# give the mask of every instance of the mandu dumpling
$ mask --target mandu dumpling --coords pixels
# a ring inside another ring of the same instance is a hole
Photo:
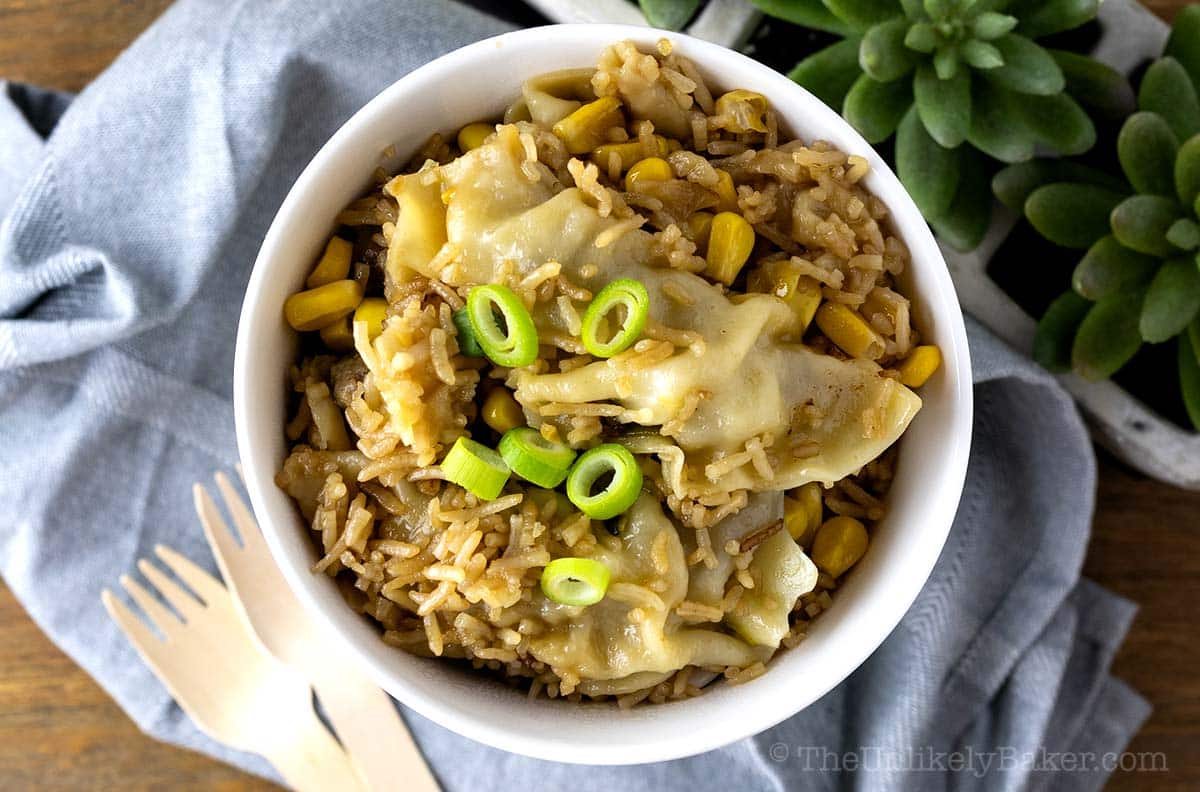
[[[655,266],[653,234],[639,229],[628,230],[607,245],[597,245],[622,221],[602,215],[579,187],[553,192],[550,182],[530,180],[522,169],[527,155],[518,126],[501,126],[490,142],[445,166],[398,178],[385,188],[404,206],[420,205],[421,209],[399,215],[396,240],[440,238],[444,245],[436,250],[403,244],[389,265],[396,280],[410,271],[460,287],[530,277],[548,262],[578,285],[593,292],[615,278],[634,278],[647,285],[650,322],[672,330],[690,344],[674,348],[668,358],[646,365],[636,358],[599,360],[561,373],[520,372],[514,394],[535,420],[561,406],[604,402],[625,408],[614,416],[619,423],[664,427],[686,455],[685,476],[675,483],[677,497],[743,489],[790,489],[812,481],[831,483],[855,472],[897,440],[920,407],[920,398],[897,380],[882,376],[873,361],[843,360],[782,339],[791,329],[792,313],[784,301],[774,295],[725,293],[696,273]],[[556,301],[534,304],[534,321],[548,332],[570,336],[571,313]],[[775,447],[790,449],[789,436],[796,427],[819,450],[811,456],[772,453]],[[766,447],[769,469],[756,468],[744,453],[754,439]],[[680,417],[691,396],[698,402],[686,417]],[[821,416],[807,423],[801,407]],[[452,260],[437,256],[445,247],[454,251]]]
[[[277,477],[314,533],[317,571],[337,578],[351,606],[379,624],[384,642],[417,654],[458,660],[552,697],[614,699],[623,706],[698,695],[717,679],[739,684],[763,672],[773,654],[802,640],[808,624],[831,604],[840,579],[869,548],[871,528],[885,514],[897,442],[922,405],[916,390],[939,368],[938,348],[922,343],[896,279],[908,262],[907,248],[888,228],[886,207],[863,186],[867,161],[821,142],[788,139],[767,98],[744,86],[715,94],[667,41],[650,53],[622,41],[600,55],[598,68],[555,72],[529,80],[502,118],[475,121],[448,138],[434,135],[400,173],[387,175],[338,216],[338,229],[284,315],[306,338],[292,372],[294,417],[285,428],[294,448]]]

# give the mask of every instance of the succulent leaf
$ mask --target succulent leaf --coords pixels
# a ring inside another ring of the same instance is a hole
[[[1038,38],[1078,27],[1094,18],[1098,12],[1099,0],[1047,0],[1031,13],[1021,18],[1018,32],[1030,38]]]
[[[1178,147],[1178,139],[1167,122],[1156,113],[1140,112],[1131,116],[1120,129],[1117,143],[1118,157],[1125,175],[1138,193],[1167,196],[1174,196],[1174,169]]]
[[[1196,339],[1200,332],[1180,334],[1178,350],[1178,362],[1181,393],[1189,418],[1196,429],[1200,432],[1200,344]]]
[[[979,245],[989,228],[992,215],[993,199],[989,186],[986,157],[970,147],[961,147],[962,161],[959,185],[949,208],[944,214],[931,220],[931,224],[939,237],[956,249],[963,251],[972,250]]]
[[[1066,82],[1066,91],[1082,104],[1092,109],[1102,116],[1115,119],[1127,117],[1137,107],[1134,92],[1125,76],[1108,66],[1089,57],[1062,50],[1049,50],[1063,72]]]
[[[1165,47],[1164,54],[1177,60],[1189,74],[1194,85],[1200,85],[1200,6],[1190,5],[1179,11],[1172,26],[1172,30]]]
[[[895,155],[898,176],[926,218],[937,218],[948,210],[957,188],[961,169],[961,150],[943,148],[929,135],[919,117],[915,107],[911,107],[901,121],[896,132]]]
[[[1164,258],[1175,255],[1179,252],[1166,238],[1168,229],[1181,216],[1181,207],[1172,199],[1154,195],[1135,195],[1127,198],[1113,209],[1110,220],[1113,234],[1125,246],[1135,251]]]
[[[1139,327],[1143,339],[1154,344],[1166,341],[1184,331],[1200,311],[1200,269],[1192,257],[1171,260],[1163,265],[1150,283],[1141,312]]]
[[[838,35],[847,36],[853,34],[853,27],[835,15],[819,0],[752,0],[750,1],[767,15],[801,26],[820,30]]]
[[[648,22],[653,26],[673,30],[679,30],[691,19],[699,5],[699,0],[638,0],[640,7]]]
[[[1143,285],[1151,279],[1159,265],[1159,260],[1125,248],[1110,234],[1099,240],[1090,247],[1073,272],[1072,287],[1076,293],[1090,300],[1096,300]]]
[[[956,3],[952,0],[924,0],[923,4],[925,12],[932,18],[936,20],[940,19],[949,15],[955,8]]]
[[[1094,304],[1079,326],[1072,348],[1072,366],[1075,372],[1087,379],[1094,380],[1106,379],[1114,374],[1131,359],[1141,346],[1142,342],[1138,327],[1140,310],[1143,299],[1142,292],[1125,292],[1111,295]]]
[[[985,79],[975,80],[973,93],[971,126],[967,139],[976,148],[994,158],[1007,163],[1021,162],[1030,159],[1033,155],[1036,141],[1032,133],[1022,124],[1013,123],[1016,113],[1012,94],[1001,87],[991,84]]]
[[[1032,354],[1035,361],[1050,371],[1067,372],[1071,367],[1073,341],[1080,324],[1092,306],[1091,302],[1072,291],[1066,291],[1053,301],[1038,323],[1033,342]]]
[[[924,10],[924,6],[922,0],[899,0],[902,9],[906,17],[913,21],[925,20],[928,18]]]
[[[871,143],[878,143],[890,137],[895,131],[901,119],[912,104],[912,86],[909,80],[897,80],[885,83],[878,82],[863,73],[847,93],[843,108],[843,116]]]
[[[923,54],[933,54],[940,43],[940,38],[933,26],[927,23],[917,23],[910,26],[905,35],[904,42],[905,46],[914,51]]]
[[[972,31],[975,37],[984,41],[991,41],[1010,32],[1017,26],[1018,22],[1016,17],[994,11],[985,11],[977,16],[972,25]]]
[[[1158,60],[1149,67],[1144,75],[1139,89],[1138,104],[1141,110],[1159,114],[1168,122],[1179,140],[1186,140],[1200,132],[1200,100],[1187,72],[1179,62],[1169,57]]]
[[[1120,178],[1103,171],[1074,162],[1058,159],[1035,159],[1005,167],[993,177],[992,188],[995,195],[1005,206],[1017,212],[1022,212],[1027,197],[1038,187],[1056,182],[1073,182],[1097,185],[1118,193],[1127,193],[1130,187]]]
[[[859,59],[862,70],[876,80],[885,82],[897,79],[912,71],[917,61],[917,55],[905,45],[905,38],[908,28],[908,21],[898,17],[875,25],[868,30],[864,36],[860,48]]]
[[[1003,65],[1003,58],[999,50],[992,44],[976,39],[969,39],[962,44],[960,49],[963,60],[975,69],[986,70],[997,68]]]
[[[1037,140],[1062,155],[1078,155],[1090,150],[1095,143],[1097,135],[1095,127],[1090,118],[1072,97],[1064,93],[1047,96],[1025,95],[1012,103],[1018,113],[1018,118]]]
[[[1025,215],[1036,230],[1053,243],[1067,248],[1086,249],[1109,233],[1109,218],[1114,208],[1122,201],[1123,195],[1090,184],[1072,183],[1056,183],[1040,187],[1031,193],[1025,204]]]
[[[969,70],[959,70],[956,76],[950,79],[940,79],[930,65],[922,64],[918,69],[912,85],[919,116],[927,131],[939,145],[948,148],[957,147],[965,140],[971,124],[971,82]]]
[[[1018,93],[1044,95],[1056,94],[1065,88],[1065,78],[1061,69],[1047,50],[1026,37],[1015,33],[1010,33],[996,39],[993,43],[999,50],[1004,60],[1004,65],[987,72],[989,78],[1000,85]]]
[[[1188,251],[1194,251],[1200,244],[1200,228],[1195,221],[1189,218],[1180,218],[1169,227],[1166,234],[1167,241],[1181,250]]]
[[[894,0],[823,0],[828,9],[835,15],[857,30],[864,30],[901,14],[901,9]]]
[[[951,43],[942,46],[934,56],[932,62],[937,75],[941,79],[953,79],[959,71],[959,53],[957,44]]]
[[[841,106],[847,92],[861,73],[858,58],[860,39],[852,37],[835,43],[809,56],[800,62],[788,73],[788,77],[804,87],[834,109]]]
[[[1175,158],[1173,178],[1175,186],[1176,194],[1185,206],[1193,206],[1200,195],[1200,135],[1196,135],[1180,146]]]

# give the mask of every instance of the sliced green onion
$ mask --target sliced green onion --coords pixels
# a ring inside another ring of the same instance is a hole
[[[609,283],[596,295],[587,308],[582,321],[581,339],[588,352],[594,356],[604,358],[612,357],[635,343],[643,332],[649,314],[649,298],[646,288],[641,282],[630,279],[619,279]],[[609,316],[618,308],[624,308],[624,315],[616,329],[611,327],[613,318]],[[608,337],[607,341],[600,340],[602,334]]]
[[[468,295],[466,308],[473,333],[484,354],[497,365],[513,368],[529,365],[536,359],[538,348],[538,336],[531,315],[514,292],[498,283],[474,287]],[[497,312],[503,320],[503,327],[497,320]]]
[[[567,557],[553,560],[544,568],[541,578],[541,589],[547,598],[559,604],[575,606],[587,606],[599,602],[605,595],[611,576],[609,568],[601,562],[592,559],[575,557]]]
[[[477,341],[469,318],[467,309],[463,307],[452,314],[452,320],[457,331],[457,339],[459,348],[462,354],[469,357],[484,357],[484,351]]]
[[[529,482],[548,489],[556,488],[565,479],[576,454],[568,445],[544,439],[538,430],[528,427],[516,427],[505,432],[498,446],[498,451],[511,470]]]
[[[493,500],[499,495],[510,475],[510,470],[500,455],[494,450],[466,437],[459,437],[442,462],[440,467],[448,480],[463,487],[482,500]]]
[[[568,474],[567,483],[567,494],[570,501],[579,509],[593,519],[606,520],[623,513],[636,501],[642,488],[643,475],[632,453],[620,444],[608,443],[589,450],[580,456]],[[605,474],[611,474],[611,479],[599,493],[592,494],[593,487]]]

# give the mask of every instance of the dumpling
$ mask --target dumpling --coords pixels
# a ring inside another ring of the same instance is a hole
[[[813,590],[817,581],[818,569],[786,531],[780,530],[767,539],[756,550],[749,568],[758,585],[745,591],[725,620],[741,637],[751,644],[776,648],[789,631],[789,615],[798,598],[803,594]]]
[[[538,592],[531,606],[550,629],[529,641],[530,654],[556,670],[591,680],[628,680],[633,689],[641,688],[656,674],[669,674],[687,665],[744,666],[765,658],[764,652],[731,635],[685,625],[673,611],[688,592],[688,567],[676,528],[653,497],[644,493],[621,521],[620,536],[598,544],[591,557],[606,563],[612,575],[607,596],[600,602],[584,609],[552,603]],[[619,685],[606,692],[621,692]]]
[[[784,530],[779,530],[756,548],[749,568],[758,585],[743,593],[732,611],[723,620],[750,644],[776,649],[789,629],[789,615],[798,598],[815,587],[818,573],[815,565]],[[689,578],[688,600],[705,605],[720,605],[735,567],[733,559],[724,549],[729,540],[740,542],[754,533],[781,520],[784,514],[783,492],[758,492],[750,497],[744,508],[710,529],[715,564],[692,567]]]
[[[646,285],[651,298],[650,318],[656,325],[703,338],[648,368],[624,367],[620,360],[599,361],[565,373],[519,373],[516,396],[531,414],[549,403],[609,402],[623,407],[619,421],[654,427],[671,424],[671,436],[687,457],[677,496],[692,497],[738,489],[787,489],[812,481],[833,482],[857,471],[898,439],[921,406],[920,398],[869,361],[843,361],[779,339],[788,323],[788,308],[773,295],[751,294],[734,301],[698,275],[653,265],[653,237],[641,229],[629,230],[599,248],[599,238],[619,221],[602,216],[583,191],[532,178],[520,167],[529,157],[516,126],[502,126],[492,141],[448,164],[397,184],[397,197],[422,207],[410,217],[402,210],[391,240],[393,249],[407,239],[437,240],[435,231],[408,227],[445,221],[445,244],[432,256],[427,245],[416,245],[401,258],[405,266],[457,286],[500,281],[507,271],[516,282],[547,262],[558,262],[564,275],[594,292],[615,277],[633,277]],[[533,309],[539,330],[568,331],[553,303],[538,303]],[[690,398],[695,404],[690,416],[675,422]],[[793,453],[798,444],[816,452]]]
[[[532,121],[547,129],[580,107],[582,103],[595,98],[591,85],[591,80],[595,70],[591,68],[561,70],[543,74],[527,80],[522,87],[522,100]]]

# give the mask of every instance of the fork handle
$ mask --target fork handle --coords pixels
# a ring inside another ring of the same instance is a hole
[[[311,700],[307,697],[286,711],[275,710],[273,721],[263,731],[262,742],[258,750],[279,772],[289,787],[300,792],[361,791],[365,788],[359,775],[345,752],[318,718],[312,708]]]
[[[405,792],[440,792],[441,788],[400,716],[390,696],[349,664],[313,679],[315,689],[334,729],[372,792],[383,792],[402,786]]]

